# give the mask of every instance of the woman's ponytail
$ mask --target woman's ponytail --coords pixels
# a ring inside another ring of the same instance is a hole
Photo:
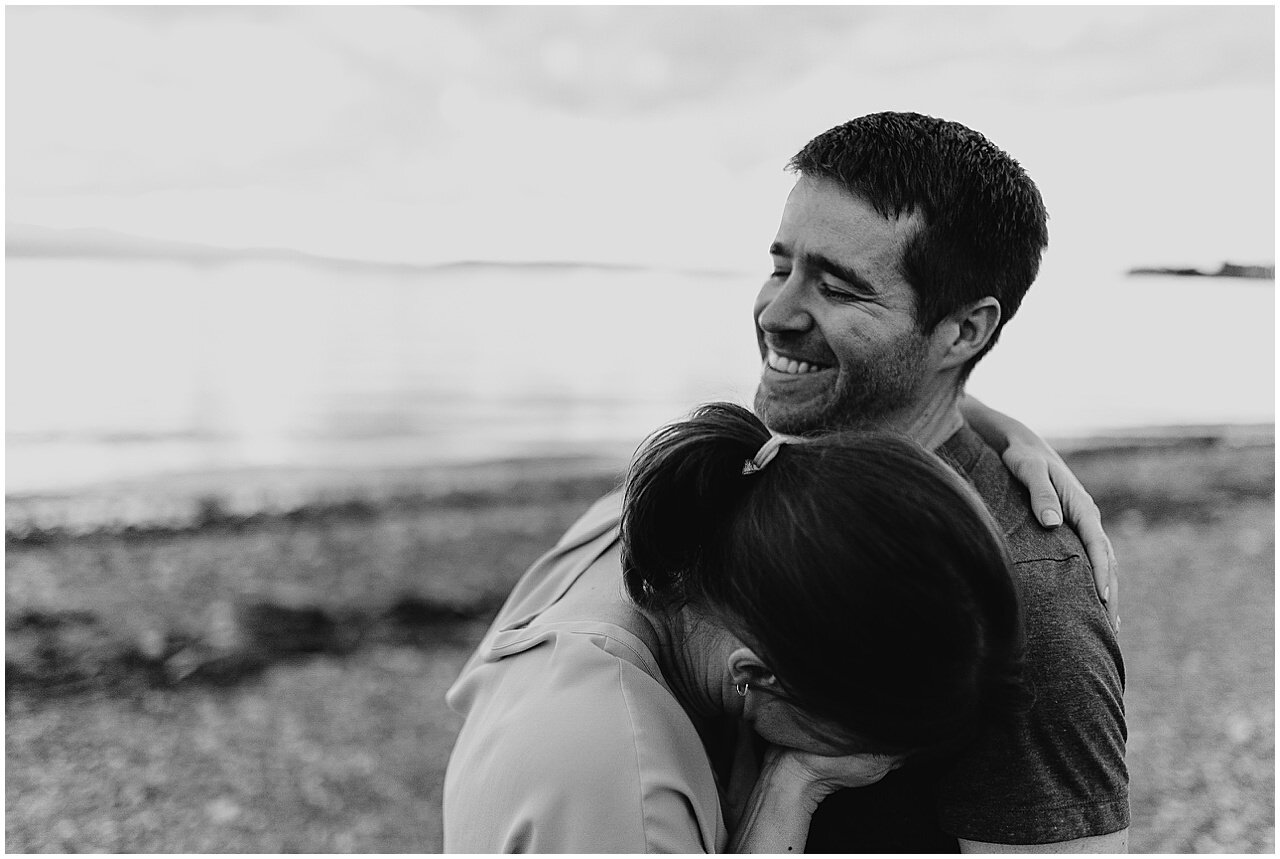
[[[699,407],[690,418],[657,431],[641,446],[631,467],[625,490],[624,514],[621,527],[623,568],[629,596],[646,609],[683,605],[688,595],[688,576],[699,572],[704,546],[717,540],[723,525],[747,489],[742,468],[770,437],[768,429],[749,409],[727,403],[716,403]]]
[[[928,756],[947,754],[1026,699],[1021,673],[1021,613],[1006,550],[996,526],[972,488],[948,466],[904,436],[887,432],[847,432],[807,438],[798,444],[770,444],[767,429],[747,408],[713,403],[651,437],[637,454],[626,486],[621,531],[623,568],[629,597],[646,611],[674,612],[688,605],[749,645],[778,681],[772,693],[790,702],[844,750]]]

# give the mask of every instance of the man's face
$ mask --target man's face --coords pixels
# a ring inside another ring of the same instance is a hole
[[[920,225],[915,215],[887,220],[866,203],[829,180],[802,177],[789,196],[771,252],[774,270],[758,295],[754,309],[759,347],[764,363],[755,401],[756,413],[775,431],[792,434],[866,426],[893,427],[906,419],[923,396],[922,383],[930,369],[930,342],[914,322],[915,294],[899,269],[906,243]]]

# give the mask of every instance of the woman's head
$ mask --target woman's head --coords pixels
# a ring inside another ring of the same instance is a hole
[[[752,648],[786,702],[818,726],[841,726],[845,750],[893,754],[942,752],[969,739],[1020,684],[1021,618],[1003,544],[972,489],[936,457],[901,436],[885,433],[839,433],[782,446],[763,469],[742,473],[771,434],[749,410],[729,404],[711,404],[651,437],[638,453],[627,482],[622,534],[627,589],[633,600],[651,612],[677,612],[686,608],[711,618]]]

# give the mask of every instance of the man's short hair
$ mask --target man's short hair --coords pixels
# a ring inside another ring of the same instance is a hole
[[[810,141],[786,166],[805,177],[831,179],[872,206],[886,218],[920,212],[924,226],[911,238],[903,254],[902,273],[916,293],[916,321],[921,331],[930,332],[950,313],[985,296],[994,296],[1001,305],[1001,321],[983,350],[965,366],[964,377],[995,342],[1004,324],[1013,316],[1037,274],[1043,250],[1048,244],[1047,213],[1037,187],[1017,162],[977,132],[960,124],[914,113],[883,112],[859,117],[829,130]]]

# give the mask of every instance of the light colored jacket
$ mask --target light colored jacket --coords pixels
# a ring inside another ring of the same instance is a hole
[[[624,597],[617,541],[620,498],[615,494],[601,500],[523,576],[446,698],[450,706],[466,718],[447,768],[444,790],[444,852],[698,853],[723,852],[728,841],[713,771],[696,730],[662,676],[635,609]]]

